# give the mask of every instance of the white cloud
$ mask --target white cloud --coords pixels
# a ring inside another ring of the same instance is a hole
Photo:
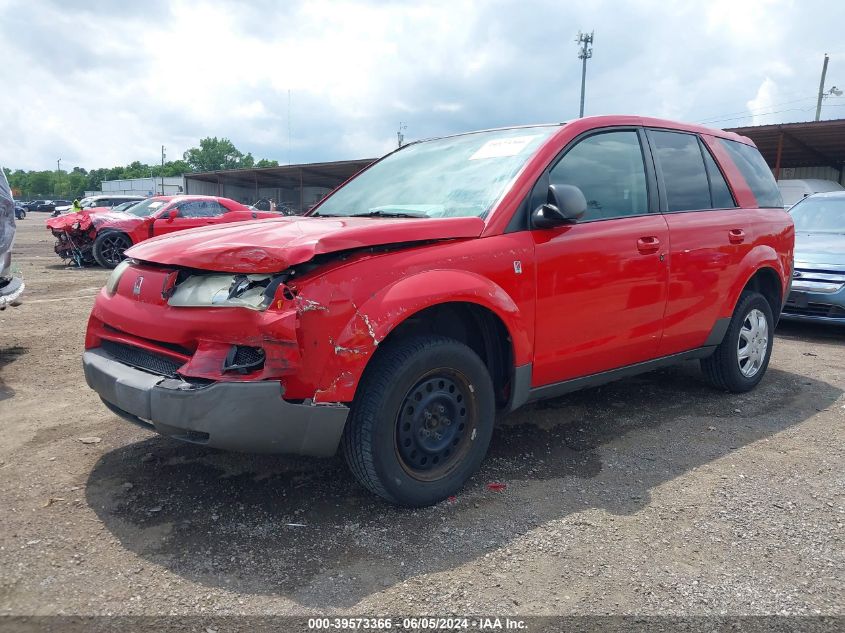
[[[771,122],[776,122],[777,115],[775,106],[778,100],[777,95],[777,86],[773,80],[768,77],[766,77],[759,87],[754,98],[748,101],[746,105],[749,111],[752,115],[752,125],[760,125]]]

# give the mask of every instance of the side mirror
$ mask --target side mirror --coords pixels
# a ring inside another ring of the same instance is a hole
[[[178,217],[178,209],[171,209],[167,214],[167,222],[171,222]]]
[[[583,193],[578,187],[570,185],[561,185],[551,184],[548,189],[547,202],[539,206],[532,214],[532,223],[535,228],[552,228],[563,225],[574,223],[584,215],[587,209],[587,202]]]

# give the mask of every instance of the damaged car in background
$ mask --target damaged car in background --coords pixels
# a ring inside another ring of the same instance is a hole
[[[792,267],[793,227],[769,169],[750,139],[719,130],[631,116],[586,117],[569,123],[483,131],[409,144],[377,161],[331,194],[307,215],[205,228],[146,241],[128,250],[93,304],[82,359],[87,382],[114,413],[145,428],[185,442],[229,450],[331,456],[340,448],[353,474],[366,489],[396,504],[424,507],[454,494],[478,469],[490,443],[495,418],[530,402],[687,360],[699,358],[706,378],[718,389],[740,393],[754,388],[765,374]]]
[[[211,196],[154,196],[122,209],[85,211],[66,214],[47,220],[47,227],[56,238],[54,250],[62,259],[80,266],[94,264],[113,269],[124,259],[124,251],[131,246],[149,238],[187,229],[268,217],[279,217],[277,213],[256,211],[231,199]]]

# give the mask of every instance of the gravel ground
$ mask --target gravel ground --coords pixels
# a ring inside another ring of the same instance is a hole
[[[482,470],[453,501],[418,511],[398,510],[366,494],[351,478],[341,459],[323,460],[238,455],[178,444],[122,422],[106,410],[84,383],[80,363],[85,324],[95,294],[108,275],[103,269],[70,269],[58,262],[40,213],[21,221],[14,258],[29,285],[24,306],[0,313],[0,614],[466,614],[845,615],[845,458],[845,330],[785,324],[778,329],[769,374],[752,394],[723,394],[707,388],[693,363],[527,407],[503,420]],[[490,490],[491,481],[506,484],[503,490]]]

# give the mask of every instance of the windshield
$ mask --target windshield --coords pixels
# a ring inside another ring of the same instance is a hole
[[[538,127],[502,130],[468,134],[409,145],[372,166],[333,194],[315,210],[314,216],[351,216],[356,215],[414,217],[483,216],[503,194],[519,170],[545,140],[558,130],[557,126]]]
[[[124,212],[133,206],[137,205],[141,201],[131,200],[133,201],[128,201],[120,204],[116,206],[111,210],[114,212]]]
[[[126,213],[132,214],[141,217],[148,217],[156,212],[163,206],[169,202],[169,200],[165,200],[150,198],[140,202],[136,205],[126,210]]]
[[[798,203],[789,210],[792,217],[797,231],[808,232],[840,233],[845,234],[845,196],[839,197],[809,197]]]

